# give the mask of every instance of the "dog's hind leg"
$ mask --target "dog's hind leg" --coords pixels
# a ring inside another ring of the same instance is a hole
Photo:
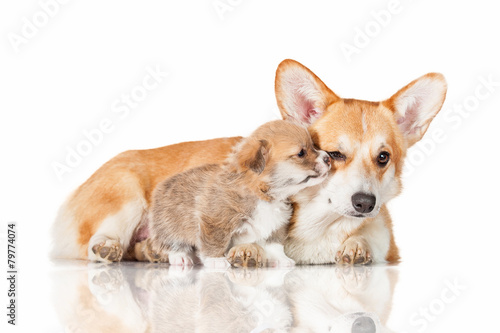
[[[54,239],[52,257],[57,258],[86,259],[105,262],[120,261],[128,249],[134,234],[145,220],[146,212],[148,207],[144,185],[149,183],[136,172],[123,165],[111,167],[107,163],[77,189],[61,208],[53,228]]]
[[[126,204],[115,214],[106,217],[89,241],[88,250],[88,256],[89,260],[107,262],[120,261],[129,247],[131,240],[146,212],[145,202],[139,199],[130,202]]]

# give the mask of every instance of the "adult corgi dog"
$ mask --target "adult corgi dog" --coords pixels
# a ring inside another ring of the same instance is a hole
[[[332,160],[332,173],[329,179],[319,186],[304,190],[294,197],[295,208],[284,252],[299,264],[317,264],[326,263],[361,264],[389,262],[396,262],[400,259],[393,235],[391,219],[385,204],[400,192],[403,163],[407,149],[422,138],[431,122],[444,103],[447,87],[444,77],[437,73],[429,73],[408,84],[387,100],[376,102],[340,98],[327,87],[319,78],[303,65],[291,60],[284,60],[278,68],[276,78],[276,95],[279,108],[284,119],[307,125],[316,146],[329,153]]]
[[[276,97],[283,119],[307,126],[316,147],[329,153],[332,165],[329,177],[320,185],[303,190],[293,198],[294,211],[288,236],[285,242],[285,253],[298,264],[315,263],[362,264],[399,261],[399,254],[392,232],[392,223],[385,204],[399,193],[401,188],[401,174],[406,150],[422,138],[431,122],[441,108],[445,98],[447,86],[443,75],[436,73],[429,73],[411,82],[385,101],[377,102],[340,98],[306,67],[293,60],[284,60],[278,67],[276,75]],[[53,257],[87,259],[106,262],[133,259],[141,255],[135,251],[135,245],[148,238],[147,219],[153,191],[158,183],[173,175],[205,164],[222,163],[242,137],[236,137],[194,142],[188,142],[149,150],[127,151],[108,161],[71,195],[61,208],[53,228],[54,238]],[[99,251],[92,250],[99,245]]]

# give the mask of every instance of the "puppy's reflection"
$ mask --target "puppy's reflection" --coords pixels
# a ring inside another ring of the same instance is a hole
[[[150,287],[151,327],[153,332],[251,332],[258,329],[254,332],[286,332],[287,328],[291,326],[292,319],[285,292],[283,288],[283,276],[286,272],[275,270],[258,270],[248,271],[235,269],[224,272],[201,270],[179,271],[174,267],[167,270],[153,272],[142,283]]]
[[[297,267],[290,271],[275,269],[256,269],[252,270],[232,269],[220,272],[197,268],[187,269],[165,265],[149,265],[129,263],[116,265],[90,264],[86,267],[70,268],[62,264],[63,268],[56,272],[53,279],[56,293],[54,299],[58,312],[67,332],[244,332],[259,333],[282,332],[349,332],[356,333],[389,332],[384,326],[390,313],[393,289],[397,281],[397,270],[389,267],[353,267],[317,266]]]

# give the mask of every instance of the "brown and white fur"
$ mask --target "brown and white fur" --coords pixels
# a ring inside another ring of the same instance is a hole
[[[236,147],[232,155],[222,164],[211,164],[192,169],[169,178],[159,184],[154,192],[149,218],[149,244],[154,255],[148,259],[152,262],[163,261],[175,265],[193,265],[199,257],[204,265],[224,267],[227,262],[237,266],[261,266],[268,261],[277,264],[291,265],[295,263],[283,253],[283,244],[287,234],[289,220],[292,214],[292,208],[289,198],[303,189],[320,184],[326,177],[330,168],[330,159],[326,153],[315,149],[306,127],[282,120],[276,120],[262,125]],[[232,247],[238,245],[234,250],[229,251]]]
[[[434,73],[427,74],[405,86],[389,99],[381,102],[372,102],[340,98],[307,68],[292,60],[286,60],[279,65],[276,78],[276,96],[283,118],[307,125],[317,147],[328,152],[332,159],[332,174],[326,182],[314,188],[307,189],[294,197],[295,210],[285,248],[287,255],[302,264],[339,263],[353,263],[366,264],[372,262],[395,262],[400,259],[393,235],[391,219],[385,204],[401,191],[401,174],[406,150],[422,138],[430,123],[443,104],[446,92],[446,84],[442,75]]]
[[[308,189],[294,198],[294,210],[291,227],[285,248],[287,255],[299,263],[345,263],[394,262],[400,260],[392,231],[392,223],[385,203],[400,192],[400,177],[406,150],[422,138],[432,120],[442,107],[446,93],[446,82],[441,74],[433,73],[425,75],[405,86],[390,98],[381,102],[372,102],[340,98],[306,67],[292,60],[285,60],[278,67],[276,78],[276,96],[283,118],[307,125],[317,146],[333,155],[332,176],[320,186]],[[53,229],[55,235],[53,257],[76,258],[104,261],[116,261],[135,258],[134,245],[148,236],[144,230],[153,190],[160,181],[177,173],[209,163],[222,163],[241,139],[237,137],[178,144],[155,149],[125,152],[107,162],[73,193],[61,208]],[[358,193],[366,194],[360,199],[376,199],[370,212],[358,213],[353,206],[369,202],[353,203],[353,196]],[[377,161],[381,152],[390,153],[386,167],[380,167]],[[92,250],[97,245],[106,250],[101,254]]]

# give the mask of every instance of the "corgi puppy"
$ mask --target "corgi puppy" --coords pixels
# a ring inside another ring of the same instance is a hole
[[[285,60],[278,67],[276,75],[276,97],[283,119],[308,127],[315,145],[329,154],[332,160],[332,170],[328,180],[319,185],[307,188],[292,198],[294,210],[285,247],[286,254],[298,263],[320,264],[333,263],[340,264],[398,262],[399,255],[392,231],[392,222],[385,204],[401,191],[401,174],[406,151],[423,137],[432,120],[441,109],[447,90],[446,81],[440,73],[429,73],[409,83],[388,99],[378,102],[341,98],[332,91],[308,68],[293,60]],[[206,164],[222,164],[242,138],[236,137],[194,142],[189,142],[148,150],[124,152],[107,162],[71,195],[61,208],[53,228],[54,238],[53,257],[87,259],[106,262],[140,258],[143,254],[137,244],[148,238],[147,224],[153,191],[159,182],[178,173]]]
[[[330,168],[330,159],[325,152],[316,150],[306,128],[280,119],[264,124],[239,144],[223,164],[211,164],[192,169],[174,176],[160,183],[154,191],[149,220],[149,242],[153,255],[147,258],[151,261],[167,261],[172,265],[194,265],[198,255],[205,266],[216,267],[224,267],[227,262],[224,256],[235,266],[261,266],[268,260],[279,263],[294,264],[291,260],[285,256],[282,245],[287,234],[288,222],[293,212],[289,198],[304,188],[320,184],[326,177]],[[231,247],[250,243],[256,243],[261,246],[252,245],[252,249],[238,247],[228,253]],[[260,247],[273,249],[264,252]]]

